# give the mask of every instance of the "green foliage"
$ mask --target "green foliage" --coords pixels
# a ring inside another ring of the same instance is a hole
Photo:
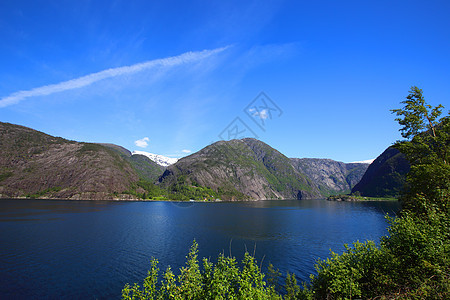
[[[360,197],[361,195],[360,191],[356,191],[351,194],[357,197]]]
[[[403,109],[396,109],[390,110],[400,117],[395,119],[403,127],[399,130],[402,132],[402,136],[407,139],[414,137],[425,130],[429,130],[434,136],[435,129],[439,122],[438,119],[442,112],[443,106],[439,105],[433,108],[432,106],[426,103],[422,94],[422,90],[415,86],[411,87],[409,95],[401,103],[405,105]]]
[[[144,200],[148,199],[155,200],[167,200],[167,190],[164,189],[159,186],[156,185],[152,182],[143,179],[139,179],[138,181],[132,184],[130,189],[128,190],[123,193],[133,195],[139,198]]]
[[[311,277],[311,284],[308,291],[315,299],[350,299],[354,297],[367,298],[383,297],[387,298],[420,299],[430,298],[435,299],[447,299],[450,295],[450,237],[448,229],[450,225],[448,216],[431,212],[427,221],[407,212],[400,218],[388,218],[390,224],[389,231],[390,235],[383,238],[379,246],[371,241],[363,243],[355,242],[352,247],[346,246],[346,251],[340,255],[333,253],[331,258],[319,262],[316,268],[319,275]]]
[[[450,297],[450,219],[448,215],[433,209],[427,211],[426,216],[422,215],[419,217],[411,212],[404,212],[402,218],[390,219],[389,238],[385,237],[382,241],[381,245],[388,250],[391,255],[391,265],[395,267],[391,272],[391,276],[396,287],[419,299],[429,298],[440,299],[444,299]]]
[[[401,129],[403,137],[410,139],[405,141],[397,142],[394,146],[404,154],[411,164],[411,169],[407,177],[408,189],[401,199],[403,203],[404,208],[422,214],[426,213],[429,205],[434,205],[442,211],[449,213],[450,207],[448,193],[450,186],[450,116],[439,118],[442,112],[443,106],[439,105],[434,108],[426,103],[422,95],[422,91],[416,87],[412,87],[411,92],[403,103],[405,104],[405,108],[393,110],[398,116],[403,116],[403,119],[399,118],[396,119],[402,127]]]
[[[152,161],[148,158],[142,155],[134,155],[130,156],[122,155],[123,158],[130,163],[130,164],[135,170],[138,174],[141,179],[145,181],[154,182],[163,172],[163,168]]]
[[[81,148],[77,151],[77,154],[80,155],[87,153],[93,153],[101,151],[105,149],[106,148],[98,144],[90,143],[83,143]]]
[[[268,266],[267,282],[269,286],[279,287],[278,286],[278,281],[281,275],[281,273],[277,268],[276,270],[272,263],[271,262]]]
[[[198,184],[194,185],[188,185],[183,182],[179,182],[169,187],[170,199],[184,201],[192,199],[195,200],[208,200],[210,201],[220,197],[218,195],[215,191],[208,187],[199,186]]]
[[[189,185],[183,181],[181,181],[184,177],[180,177],[178,183],[165,188],[161,185],[157,185],[150,181],[142,179],[133,184],[129,190],[123,193],[133,195],[144,200],[176,200],[180,201],[199,200],[213,201],[219,197],[219,194],[210,188],[201,186],[196,183],[193,185]]]
[[[47,194],[55,193],[60,191],[63,189],[60,187],[51,187],[53,188],[48,188],[37,192],[32,194],[27,194],[26,197],[29,198],[34,198],[32,199],[38,198]]]
[[[233,187],[225,186],[222,187],[218,187],[217,192],[218,195],[220,195],[220,197],[227,200],[235,199],[242,200],[246,200],[250,197],[238,191]]]
[[[182,299],[200,299],[202,291],[202,276],[200,272],[198,261],[198,245],[195,239],[188,255],[186,258],[187,259],[186,266],[180,269],[180,274],[178,278],[179,286],[179,294]]]
[[[12,176],[13,174],[13,172],[7,171],[8,172],[1,173],[0,176],[0,182]]]
[[[151,269],[149,270],[142,287],[136,283],[132,286],[126,284],[122,291],[122,299],[225,299],[282,299],[282,297],[275,289],[274,285],[268,285],[264,279],[265,275],[261,271],[254,257],[246,253],[239,267],[234,257],[225,257],[222,253],[218,258],[215,264],[203,257],[203,269],[201,270],[199,266],[198,255],[198,244],[194,241],[189,253],[186,257],[186,265],[180,269],[180,273],[177,277],[169,267],[163,275],[161,280],[158,282],[158,274],[159,270],[157,266],[158,262],[155,258],[151,260]],[[296,285],[295,276],[293,277],[295,285],[291,287],[296,291],[300,291],[300,288]]]
[[[290,274],[288,273],[287,272],[285,288],[286,286],[286,292],[285,299],[289,299],[289,300],[298,298],[301,291],[296,279],[295,274]]]
[[[135,184],[139,187],[145,191],[142,195],[138,195],[143,199],[154,199],[163,196],[167,194],[167,191],[159,186],[156,185],[152,182],[147,181],[142,179],[141,179]]]

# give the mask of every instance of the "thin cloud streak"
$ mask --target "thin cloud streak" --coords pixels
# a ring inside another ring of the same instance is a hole
[[[44,96],[64,91],[85,87],[101,80],[116,77],[122,75],[134,74],[138,72],[156,67],[171,67],[201,60],[226,50],[229,46],[220,48],[193,52],[187,52],[180,55],[166,58],[152,60],[128,66],[113,68],[94,73],[70,80],[54,84],[47,85],[29,90],[19,91],[0,99],[0,108],[19,103],[21,101],[29,97]]]

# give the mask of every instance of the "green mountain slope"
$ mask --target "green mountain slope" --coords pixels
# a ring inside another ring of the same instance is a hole
[[[201,186],[210,188],[214,191],[223,199],[293,199],[314,198],[322,196],[315,184],[292,166],[290,159],[266,144],[255,139],[246,138],[241,140],[219,141],[187,157],[180,159],[176,164],[169,166],[159,180],[160,185],[172,190],[177,189],[178,185]]]

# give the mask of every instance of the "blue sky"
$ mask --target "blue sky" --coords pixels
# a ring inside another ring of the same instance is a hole
[[[131,150],[142,150],[167,156],[180,157],[199,150],[214,141],[244,136],[257,137],[290,157],[319,157],[348,162],[374,158],[400,137],[397,124],[389,110],[398,107],[412,85],[420,86],[429,104],[450,106],[448,90],[450,83],[450,2],[446,1],[83,1],[41,1],[1,0],[0,8],[0,121],[23,125],[57,136],[79,141],[115,143]]]

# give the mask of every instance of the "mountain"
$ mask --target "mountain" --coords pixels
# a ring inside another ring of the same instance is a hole
[[[138,184],[142,177],[129,160],[125,158],[127,150],[118,146],[106,146],[98,144],[82,143],[51,136],[26,127],[0,122],[0,197],[28,197],[74,199],[125,199],[136,198],[132,193],[142,192]]]
[[[142,155],[147,157],[151,160],[155,162],[159,165],[163,167],[166,167],[173,164],[177,162],[179,160],[176,158],[172,158],[161,155],[149,153],[150,152],[140,151],[134,151],[133,150],[132,155]]]
[[[352,192],[353,193],[359,192],[362,196],[379,197],[395,197],[400,194],[406,181],[406,175],[410,169],[410,165],[405,156],[396,149],[392,147],[389,147],[379,156],[375,160],[369,167],[360,181],[360,182],[353,187]]]
[[[292,165],[290,159],[266,144],[255,139],[247,138],[240,140],[220,141],[204,148],[198,152],[180,159],[177,163],[168,167],[159,180],[160,184],[170,190],[176,188],[177,185],[198,185],[208,187],[215,191],[224,199],[299,199],[320,197],[320,193],[315,184],[303,174],[295,169]]]
[[[336,161],[329,159],[301,158],[303,159],[291,158],[291,162],[296,169],[307,176],[310,180],[316,184],[322,195],[324,197],[335,194],[349,193],[353,187],[358,183],[369,166],[367,163],[345,163]]]

